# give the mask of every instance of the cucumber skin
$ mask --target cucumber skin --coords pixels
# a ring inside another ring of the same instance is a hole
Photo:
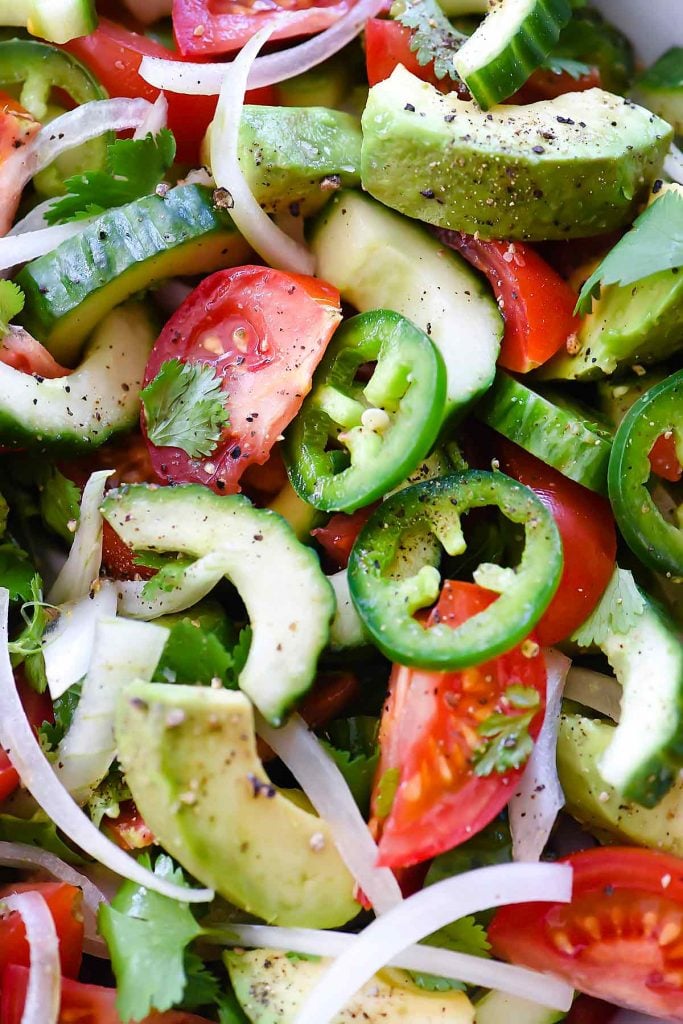
[[[247,258],[251,250],[238,233],[228,214],[213,205],[211,190],[203,186],[189,185],[172,189],[164,197],[153,195],[105,213],[76,236],[65,241],[52,252],[26,265],[15,279],[27,296],[21,322],[28,331],[43,342],[60,361],[72,362],[91,329],[110,308],[171,273],[199,273],[233,265]]]
[[[466,72],[461,63],[466,55],[468,42],[455,57],[456,69],[464,79],[469,90],[481,107],[486,110],[510,96],[523,86],[529,77],[543,62],[559,39],[561,31],[571,19],[572,10],[568,0],[530,0],[530,10],[511,38],[507,40],[500,51],[485,64],[474,70]],[[471,39],[476,43],[476,33]]]
[[[475,416],[494,430],[574,481],[601,494],[607,493],[607,474],[612,444],[601,435],[592,431],[578,419],[500,370],[491,389],[474,410]]]

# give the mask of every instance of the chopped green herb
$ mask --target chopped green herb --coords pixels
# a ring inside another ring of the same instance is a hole
[[[225,404],[226,396],[214,368],[206,364],[184,363],[177,359],[164,361],[158,374],[141,392],[148,438],[155,446],[180,448],[193,458],[208,457],[214,452],[221,434],[229,419]]]
[[[181,586],[185,572],[193,563],[192,559],[180,556],[173,558],[146,552],[136,557],[136,564],[151,568],[158,568],[158,572],[147,581],[142,590],[142,596],[144,600],[152,600],[162,593],[168,593]]]
[[[340,770],[362,812],[366,814],[369,807],[371,791],[379,760],[379,749],[377,741],[379,720],[370,716],[361,716],[331,723],[326,732],[326,738],[323,743]]]
[[[15,317],[23,310],[25,302],[24,294],[20,287],[12,281],[0,279],[0,335],[4,336],[8,333],[10,321]]]
[[[6,814],[0,814],[0,841],[19,843],[37,847],[52,853],[68,863],[75,865],[81,865],[85,863],[83,859],[62,841],[58,833],[57,827],[47,816],[44,812],[38,811],[32,818],[21,818]]]
[[[668,50],[649,68],[638,78],[638,85],[642,85],[655,90],[663,90],[683,88],[683,47],[677,46]]]
[[[635,221],[631,229],[612,249],[586,281],[580,293],[575,312],[584,314],[590,311],[593,298],[598,296],[601,288],[610,285],[628,285],[664,271],[683,267],[683,191],[671,189],[662,193]]]
[[[43,747],[48,751],[56,750],[70,727],[80,699],[82,687],[80,683],[76,683],[55,700],[53,705],[54,723],[45,722],[38,728],[39,738]]]
[[[584,62],[559,56],[550,56],[541,67],[548,70],[558,75],[565,73],[570,75],[573,79],[577,80],[591,72],[591,67]]]
[[[81,494],[78,487],[55,467],[46,465],[44,474],[40,485],[40,513],[45,525],[69,544],[71,544],[80,516],[80,506]]]
[[[447,76],[456,81],[460,80],[454,66],[453,58],[468,37],[454,28],[442,11],[436,0],[395,0],[391,9],[391,16],[404,26],[414,31],[410,41],[410,50],[416,54],[418,62],[422,67],[434,62],[434,73],[439,80]]]
[[[424,939],[424,944],[456,951],[483,958],[489,958],[491,947],[488,941],[486,929],[472,915],[455,921]],[[439,992],[464,989],[465,985],[458,981],[429,974],[410,972],[415,983],[421,988],[428,991]]]
[[[35,576],[35,570],[28,554],[12,541],[0,545],[0,585],[8,590],[12,601],[21,600],[29,603],[33,598],[32,583]]]
[[[496,772],[502,773],[521,766],[529,757],[533,749],[533,741],[530,736],[528,730],[540,704],[540,697],[535,689],[516,685],[507,688],[505,695],[508,704],[519,713],[510,714],[495,712],[480,724],[477,731],[485,741],[475,755],[474,762],[474,771],[477,776],[484,777]]]
[[[617,567],[598,605],[572,638],[580,647],[599,646],[605,643],[612,634],[626,635],[633,628],[645,607],[645,600],[638,588],[631,572]]]
[[[143,139],[116,140],[107,147],[107,171],[90,171],[68,178],[65,183],[68,194],[52,205],[45,216],[49,225],[80,219],[101,213],[108,209],[121,206],[153,193],[174,161],[176,148],[174,136],[168,129],[164,129],[155,136],[149,134]]]

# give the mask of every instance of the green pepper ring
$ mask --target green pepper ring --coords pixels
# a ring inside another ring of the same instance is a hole
[[[666,521],[653,500],[647,486],[651,473],[649,454],[656,440],[667,431],[676,429],[680,436],[683,431],[683,369],[650,388],[631,408],[620,425],[615,437],[608,472],[609,495],[618,525],[628,545],[643,563],[653,569],[678,577],[683,577],[683,531]]]
[[[563,568],[562,542],[552,515],[530,489],[499,472],[469,471],[418,484],[394,494],[377,509],[362,530],[352,550],[348,570],[351,597],[361,619],[381,651],[392,660],[404,665],[440,670],[456,670],[486,662],[513,648],[527,637],[548,606],[558,586]],[[424,554],[432,534],[457,536],[460,515],[468,509],[496,505],[509,520],[525,526],[525,548],[513,581],[490,607],[455,629],[438,624],[426,630],[412,615],[437,597],[416,592],[417,575],[400,571],[407,565],[429,564],[429,556],[414,558],[416,548]],[[413,550],[406,549],[407,539],[412,533]]]

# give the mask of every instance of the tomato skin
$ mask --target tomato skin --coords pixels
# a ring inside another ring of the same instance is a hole
[[[128,852],[147,848],[154,843],[155,837],[144,821],[133,800],[121,802],[119,816],[113,819],[105,818],[102,824],[104,830],[117,845]]]
[[[0,164],[4,163],[36,135],[41,126],[19,103],[6,93],[0,91]],[[23,181],[20,176],[16,176],[14,181],[6,173],[0,203],[0,236],[4,235],[10,230],[18,208],[23,188]]]
[[[514,793],[514,784],[523,772],[525,766],[480,777],[472,769],[472,755],[481,742],[475,729],[494,711],[508,712],[502,695],[512,683],[535,689],[541,699],[528,730],[534,740],[543,721],[546,679],[545,664],[539,651],[528,658],[517,648],[483,665],[457,672],[444,673],[394,666],[389,686],[389,696],[380,724],[380,761],[373,791],[371,829],[379,841],[379,863],[394,868],[410,867],[456,846],[478,832],[500,812]],[[471,583],[446,580],[438,603],[427,619],[426,628],[439,622],[456,627],[491,604],[498,596]],[[390,769],[398,772],[399,783],[388,816],[382,820],[378,810],[382,779]]]
[[[316,540],[323,550],[333,568],[340,570],[347,567],[352,547],[358,535],[377,505],[373,503],[372,505],[362,508],[351,514],[341,513],[335,513],[325,526],[315,528],[309,532]]]
[[[498,445],[500,468],[507,474],[530,487],[553,514],[560,533],[563,547],[564,567],[559,587],[545,613],[535,628],[536,639],[543,646],[548,646],[567,638],[575,631],[594,609],[605,590],[615,567],[617,540],[616,529],[610,505],[606,499],[571,480],[507,440],[501,439]]]
[[[45,347],[25,331],[17,328],[10,328],[10,332],[6,334],[0,343],[0,362],[24,373],[31,374],[47,379],[54,379],[66,376],[74,372],[57,363]]]
[[[218,4],[213,0],[174,0],[172,13],[175,38],[180,52],[187,58],[194,59],[230,53],[242,47],[258,29],[272,25],[274,30],[270,41],[290,39],[299,36],[316,34],[329,27],[351,8],[353,0],[278,0],[270,4],[253,4],[248,0],[225,0]]]
[[[553,356],[580,327],[580,319],[573,315],[577,297],[565,280],[530,246],[518,242],[486,241],[456,232],[440,232],[440,237],[487,277],[492,287],[505,321],[505,332],[498,361],[499,365],[513,372],[526,373],[540,366]]]
[[[574,868],[572,904],[545,903],[512,905],[498,910],[488,931],[494,954],[515,963],[560,975],[582,992],[648,1014],[683,1021],[683,860],[670,855],[632,847],[597,847],[562,859]]]
[[[86,984],[67,978],[62,978],[61,1003],[58,1024],[123,1024],[116,1010],[116,989],[96,985]],[[3,972],[0,999],[0,1024],[21,1024],[28,984],[29,970],[22,966],[10,966]],[[211,1024],[205,1019],[184,1011],[173,1010],[162,1013],[153,1013],[139,1024]]]
[[[444,91],[449,87],[443,81],[436,78],[433,69],[433,63],[419,65],[416,54],[410,49],[411,30],[396,21],[379,18],[372,18],[367,21],[365,27],[365,44],[367,73],[369,85],[373,86],[389,77],[397,65],[401,64],[414,75]]]
[[[683,468],[679,462],[674,435],[661,435],[655,443],[649,455],[652,472],[662,478],[674,483],[678,482],[683,475]]]
[[[19,775],[13,766],[7,754],[4,750],[0,749],[0,803],[6,799],[18,788],[20,781]]]
[[[600,88],[602,84],[600,70],[596,67],[591,67],[588,73],[583,74],[576,78],[564,71],[559,74],[550,69],[538,68],[519,91],[506,102],[525,104],[553,99],[571,92],[580,92],[595,88]]]
[[[54,921],[58,936],[60,957],[63,973],[68,977],[77,977],[81,964],[84,925],[81,910],[82,895],[80,889],[62,882],[26,882],[7,885],[0,888],[0,900],[10,895],[32,891],[38,892],[45,899]],[[25,929],[20,916],[16,913],[0,920],[0,976],[8,965],[15,964],[28,967],[30,960],[29,947],[25,937]]]
[[[214,452],[209,457],[194,459],[177,447],[158,447],[148,440],[152,463],[160,482],[199,482],[223,495],[238,492],[240,478],[249,464],[265,464],[276,441],[297,413],[311,386],[312,374],[341,318],[338,290],[318,279],[257,266],[244,266],[215,273],[204,280],[170,318],[150,354],[145,373],[145,385],[155,378],[164,362],[173,358],[212,366],[228,396],[227,407],[230,419]],[[144,436],[148,436],[144,409],[140,420]]]
[[[140,97],[153,102],[158,98],[160,90],[146,82],[138,73],[143,56],[160,57],[169,60],[182,60],[182,56],[141,34],[131,31],[112,21],[102,18],[93,34],[71,40],[63,47],[82,61],[96,76],[111,96]],[[201,142],[215,113],[217,96],[191,96],[165,91],[168,102],[168,126],[175,134],[178,150],[178,160],[195,165],[198,161]],[[274,89],[248,92],[246,102],[257,103],[273,102]]]

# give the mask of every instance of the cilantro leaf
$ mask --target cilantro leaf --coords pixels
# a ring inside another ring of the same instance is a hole
[[[123,1021],[142,1020],[154,1010],[162,1012],[182,1002],[187,983],[185,961],[186,947],[203,932],[188,906],[126,881],[109,905],[101,905],[98,917],[99,928],[108,946],[117,983],[117,1009]],[[155,860],[154,873],[181,885],[185,882],[182,871],[175,868],[169,856],[161,855]]]
[[[404,26],[413,30],[409,46],[411,51],[415,53],[419,64],[423,67],[434,61],[434,74],[439,80],[448,76],[455,81],[460,80],[454,66],[453,58],[467,39],[467,35],[457,31],[451,24],[436,0],[395,0],[391,9],[391,17]]]
[[[74,715],[80,699],[82,687],[80,683],[76,683],[69,688],[59,697],[54,702],[53,708],[54,714],[54,724],[46,721],[39,727],[38,732],[41,743],[48,751],[56,749],[70,728]]]
[[[645,600],[638,588],[631,572],[617,567],[598,605],[571,639],[581,647],[602,646],[612,634],[625,635],[630,631],[645,608]]]
[[[491,948],[485,927],[472,916],[468,916],[455,921],[434,933],[424,940],[424,944],[465,953],[483,958],[489,958]],[[424,990],[434,992],[442,992],[454,990],[464,990],[466,986],[462,983],[455,980],[420,972],[409,972],[416,985]]]
[[[121,811],[121,803],[131,799],[132,794],[118,765],[115,765],[91,795],[87,804],[87,810],[92,822],[99,828],[104,817],[112,819],[117,818]]]
[[[577,80],[591,72],[591,68],[588,64],[574,59],[551,55],[546,60],[542,67],[558,75],[565,73],[569,74],[573,79]]]
[[[362,716],[332,723],[327,730],[327,738],[322,741],[343,775],[361,811],[365,814],[369,807],[372,785],[379,760],[379,749],[377,741],[378,719],[368,716]]]
[[[34,574],[30,583],[30,599],[22,605],[21,614],[25,624],[24,628],[16,638],[8,643],[13,668],[25,661],[27,670],[31,661],[37,660],[41,666],[32,666],[39,671],[32,679],[29,672],[29,681],[39,692],[43,692],[46,684],[42,651],[42,642],[46,627],[52,618],[51,612],[52,606],[43,601],[42,588],[42,580],[38,574]],[[45,685],[37,685],[37,680],[42,680]]]
[[[463,844],[435,858],[430,867],[424,884],[428,886],[462,873],[479,868],[498,864],[509,863],[512,859],[512,842],[508,822],[497,819]]]
[[[107,171],[90,171],[70,177],[65,182],[68,194],[50,207],[46,214],[47,223],[53,225],[101,213],[108,209],[121,206],[153,193],[174,161],[176,146],[173,134],[167,129],[163,129],[155,136],[149,134],[143,139],[116,140],[107,147]]]
[[[47,816],[44,812],[38,811],[32,818],[21,818],[6,814],[0,814],[0,841],[5,842],[21,843],[39,848],[55,854],[62,860],[74,865],[81,865],[86,862],[59,838],[56,825]]]
[[[249,1024],[249,1019],[245,1014],[240,1005],[235,994],[230,990],[221,992],[216,1000],[218,1011],[219,1024]]]
[[[656,90],[675,90],[683,87],[683,47],[677,46],[668,50],[649,68],[638,77],[637,84]]]
[[[182,1008],[189,1011],[199,1009],[216,1003],[220,996],[220,988],[218,980],[207,968],[200,957],[194,952],[186,951],[184,962],[186,981],[182,1002]]]
[[[152,568],[158,568],[158,572],[147,581],[142,590],[141,595],[144,600],[152,600],[162,593],[168,593],[181,586],[185,572],[193,563],[193,559],[180,556],[169,558],[165,556],[146,552],[142,555],[136,556],[136,564]]]
[[[17,284],[8,280],[0,279],[0,335],[4,336],[8,333],[10,321],[15,317],[23,310],[25,302],[25,297],[23,292]]]
[[[40,513],[45,525],[69,544],[71,544],[80,516],[80,506],[81,494],[79,489],[70,479],[65,476],[54,466],[45,467],[45,474],[40,486]]]
[[[30,602],[33,596],[32,583],[35,576],[35,570],[27,552],[14,543],[10,542],[0,545],[0,585],[9,590],[11,601],[21,600],[25,602]]]
[[[590,312],[593,298],[598,296],[601,286],[616,285],[628,285],[663,271],[683,267],[683,191],[668,189],[647,208],[635,221],[630,231],[616,244],[583,285],[574,311],[581,314]]]
[[[147,434],[150,441],[157,446],[180,448],[193,458],[210,456],[215,450],[223,429],[230,420],[225,406],[226,394],[222,391],[221,382],[212,366],[196,363],[184,363],[176,358],[164,362],[158,374],[140,393],[145,415]]]
[[[505,695],[508,704],[516,711],[510,714],[493,711],[478,727],[477,732],[485,741],[475,754],[474,761],[474,773],[480,777],[485,777],[495,772],[502,773],[521,766],[528,758],[533,750],[533,741],[530,736],[528,730],[540,704],[540,699],[536,689],[515,685],[507,688]]]

